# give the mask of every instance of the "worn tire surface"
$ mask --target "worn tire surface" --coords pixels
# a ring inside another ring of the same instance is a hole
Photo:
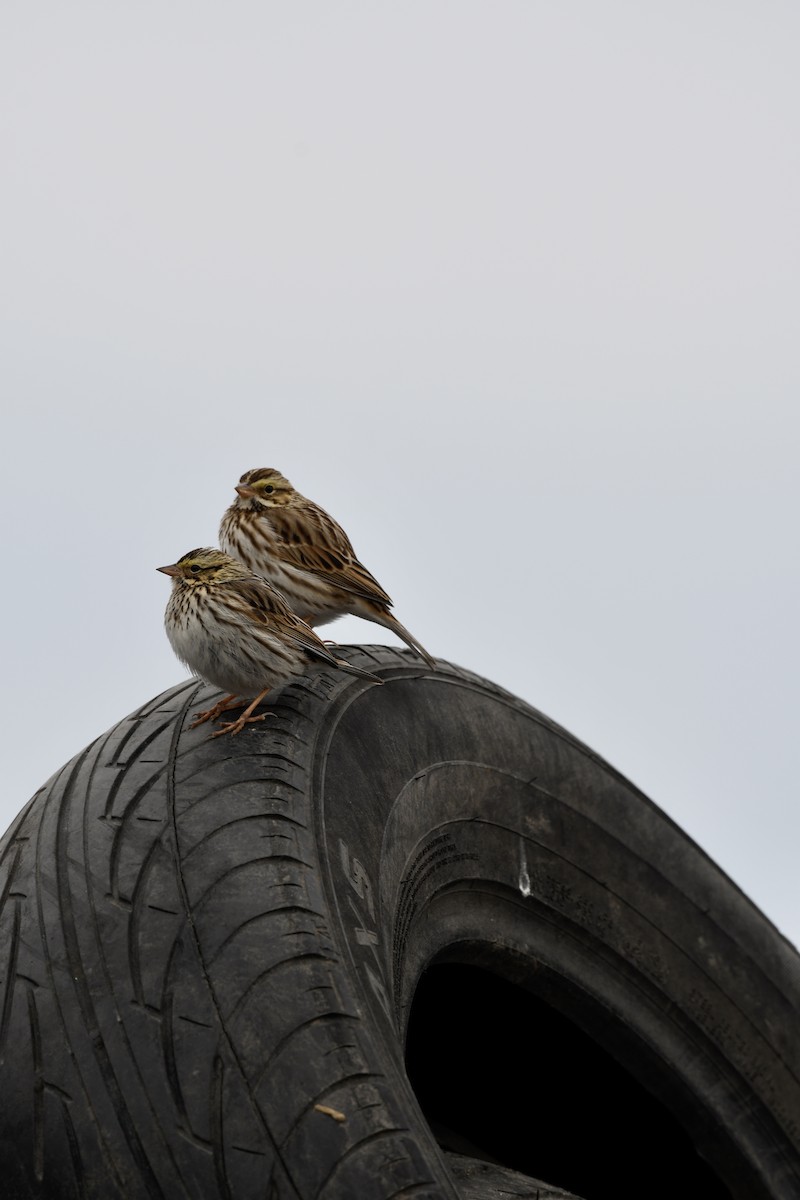
[[[702,852],[624,778],[549,719],[491,684],[445,663],[432,673],[408,651],[350,647],[343,654],[384,677],[383,688],[325,667],[275,693],[267,720],[236,737],[209,740],[207,727],[189,731],[192,714],[215,694],[192,680],[154,699],[79,754],[36,795],[0,843],[0,1170],[3,1197],[271,1200],[453,1200],[462,1192],[420,1111],[404,1070],[404,1034],[417,981],[434,961],[481,962],[560,1006],[676,1115],[733,1198],[787,1200],[800,1196],[800,974],[795,951]]]

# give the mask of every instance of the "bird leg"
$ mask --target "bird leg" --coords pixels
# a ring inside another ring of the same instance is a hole
[[[242,703],[241,701],[237,702],[236,694],[229,694],[211,708],[197,713],[194,722],[188,727],[192,729],[208,721],[216,718],[223,712],[236,707]]]
[[[274,715],[272,714],[263,714],[256,716],[252,716],[253,711],[269,692],[270,688],[264,688],[247,707],[244,711],[235,721],[226,723],[221,729],[210,735],[213,739],[227,733],[234,735],[241,731],[247,723],[252,723],[265,720],[267,715]]]

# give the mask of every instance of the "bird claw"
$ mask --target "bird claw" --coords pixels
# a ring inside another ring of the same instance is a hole
[[[263,721],[269,716],[275,715],[270,713],[251,716],[242,715],[234,721],[226,723],[224,726],[210,735],[212,739],[228,733],[232,735],[238,734],[244,727],[247,724]]]
[[[188,728],[193,729],[210,720],[214,720],[224,712],[232,708],[240,707],[243,702],[237,699],[235,695],[229,694],[211,708],[195,714],[195,719]]]

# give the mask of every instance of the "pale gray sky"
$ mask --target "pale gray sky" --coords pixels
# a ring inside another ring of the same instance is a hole
[[[800,941],[797,559],[800,269],[800,10],[795,3],[405,0],[397,5],[361,2],[6,3],[0,15],[2,313],[5,690],[3,829],[37,786],[91,739],[183,675],[161,629],[168,584],[153,568],[200,544],[211,543],[238,476],[250,466],[275,465],[344,524],[365,562],[394,597],[398,615],[432,652],[485,675],[543,709],[626,773],[691,834],[795,942]],[[349,619],[327,629],[343,641],[391,641],[379,627]]]

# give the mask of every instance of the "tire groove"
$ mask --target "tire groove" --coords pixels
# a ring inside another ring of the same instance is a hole
[[[195,914],[212,896],[217,887],[237,874],[260,863],[275,863],[276,859],[274,856],[260,856],[242,863],[234,864],[217,877],[200,895],[194,902],[193,907]],[[282,882],[277,886],[290,886],[290,884]],[[291,886],[303,886],[299,883],[292,883]],[[324,919],[324,914],[317,914]]]
[[[33,1133],[34,1175],[38,1183],[42,1183],[44,1176],[44,1088],[41,1034],[36,1004],[34,987],[30,983],[27,987],[27,1010],[33,1066],[33,1103],[32,1107]]]
[[[140,1172],[143,1185],[153,1200],[161,1200],[161,1189],[125,1099],[125,1095],[117,1077],[110,1054],[100,1031],[97,1015],[85,977],[71,890],[68,878],[67,823],[68,801],[80,764],[76,765],[65,789],[56,824],[56,851],[55,855],[56,883],[60,903],[61,927],[67,959],[70,965],[70,977],[87,1033],[92,1043],[95,1059],[114,1107],[115,1114],[134,1160]],[[99,935],[94,917],[94,935]]]
[[[182,856],[182,861],[185,865],[195,852],[203,847],[212,839],[220,833],[230,829],[235,826],[255,821],[261,822],[271,820],[271,814],[261,813],[251,813],[229,820],[209,831],[191,846]],[[276,861],[293,861],[309,869],[314,865],[289,855],[272,855],[268,857]],[[288,835],[271,835],[278,836],[290,837]]]
[[[5,1053],[5,1048],[13,1003],[20,941],[21,907],[19,900],[15,902],[7,966],[2,1008],[0,1015],[0,1064],[4,1061]]]
[[[153,790],[153,786],[163,774],[165,768],[161,768],[136,794],[132,801],[127,807],[114,831],[114,836],[109,857],[109,891],[116,898],[120,898],[115,882],[119,867],[119,860],[126,846],[125,840],[128,828],[128,823],[140,801]],[[166,821],[158,822],[164,826]]]
[[[144,1005],[144,988],[141,971],[139,931],[143,913],[143,905],[140,901],[140,894],[154,864],[158,861],[159,857],[168,853],[160,841],[154,841],[153,845],[143,861],[134,890],[130,899],[130,912],[126,942],[128,966],[134,995],[137,1002]]]
[[[404,1187],[386,1196],[383,1200],[399,1200],[428,1191],[432,1188],[437,1188],[438,1184],[435,1180],[432,1179],[405,1187]],[[497,1198],[501,1197],[504,1193],[500,1192]],[[511,1196],[513,1200],[513,1193],[505,1193]],[[518,1200],[524,1200],[521,1196]],[[534,1198],[529,1194],[531,1200]],[[536,1199],[538,1200],[538,1190]]]
[[[102,765],[111,768],[116,766],[124,768],[117,773],[109,788],[103,815],[107,818],[119,815],[113,813],[116,797],[126,777],[124,772],[140,758],[142,753],[176,721],[175,713],[168,713],[165,720],[152,731],[146,735],[130,757],[121,763],[116,760]],[[122,740],[119,747],[115,751],[115,755],[126,745],[138,727],[134,724],[129,732]],[[183,712],[188,706],[184,704]]]
[[[167,1081],[179,1118],[187,1130],[191,1133],[191,1124],[188,1118],[188,1111],[180,1084],[173,1034],[174,1010],[174,988],[168,985],[166,981],[169,977],[173,963],[180,958],[179,942],[175,940],[165,972],[165,984],[161,994],[160,1011],[161,1015],[160,1030],[163,1056]]]
[[[119,857],[125,848],[125,838],[131,821],[137,818],[136,810],[140,804],[154,789],[156,785],[164,780],[167,767],[167,757],[162,757],[159,761],[158,769],[140,786],[125,806],[122,813],[111,816],[105,811],[99,819],[114,823],[114,838],[109,860],[109,876],[116,874]],[[183,751],[179,758],[187,758],[196,750],[193,746]],[[156,818],[153,823],[167,824],[167,816],[162,820]],[[110,889],[113,894],[113,885],[110,881]],[[122,783],[122,774],[117,779]],[[202,767],[197,773],[202,775]],[[195,776],[188,775],[187,780]]]
[[[224,1063],[217,1053],[213,1062],[211,1100],[210,1105],[210,1123],[213,1160],[217,1185],[223,1200],[234,1200],[228,1182],[225,1159],[223,1105]]]
[[[199,688],[200,681],[194,676],[158,695],[135,710],[135,716],[146,717],[151,715],[163,708],[166,697],[171,701],[178,698],[182,693],[191,690],[196,692]],[[181,710],[180,704],[175,710],[168,710],[173,712]]]
[[[241,785],[251,783],[264,787],[266,782],[275,788],[286,789],[302,796],[302,788],[284,779],[267,781],[263,778],[256,778],[248,776],[234,784],[227,782],[215,786],[199,797],[188,804],[182,809],[181,816],[182,820],[200,804],[212,800],[223,792],[237,788]],[[185,783],[208,772],[208,764],[202,764],[196,772],[186,777]],[[290,803],[289,798],[279,797],[274,791],[269,798],[282,800],[286,803]],[[286,813],[275,813],[275,817],[284,817],[289,820],[294,819]],[[242,762],[240,757],[236,762]]]
[[[61,1102],[61,1112],[63,1125],[69,1151],[75,1185],[75,1200],[79,1200],[85,1194],[83,1185],[85,1174],[79,1142],[69,1110],[69,1106],[63,1094],[60,1098]]]
[[[202,952],[202,944],[196,925],[194,915],[198,906],[190,904],[189,895],[182,869],[176,800],[176,785],[175,772],[179,745],[186,709],[180,719],[175,721],[168,757],[167,786],[167,804],[171,821],[176,875],[188,923],[201,972],[219,1023],[222,1038],[232,1058],[268,1142],[272,1148],[287,1183],[297,1200],[303,1200],[293,1181],[289,1166],[284,1160],[277,1142],[253,1093],[236,1047],[224,1021]],[[215,1150],[214,1162],[220,1188],[227,1200],[231,1200],[224,1160]],[[221,1131],[222,1059],[218,1055],[214,1062],[220,1065],[219,1077],[213,1093],[217,1107],[219,1126]]]
[[[162,708],[163,694],[136,709],[127,719],[130,723],[129,728],[125,731],[116,748],[114,761],[102,765],[122,765],[126,766],[135,759],[127,759],[123,763],[119,763],[119,752],[126,747],[139,728],[139,724],[142,720],[155,714]],[[178,685],[171,691],[170,699],[176,699],[185,691],[192,690],[196,694],[203,685],[198,679],[192,678],[182,685]],[[165,710],[167,718],[166,724],[169,725],[174,714],[187,707],[185,701],[174,710]]]
[[[277,970],[288,965],[292,966],[312,960],[336,963],[336,959],[318,952],[308,952],[300,955],[291,955],[272,964],[260,972],[256,978],[250,981],[245,989],[240,995],[234,1007],[226,1016],[226,1022],[232,1022],[240,1010],[247,1002],[249,994],[267,977]]]
[[[383,1079],[384,1077],[381,1073],[366,1070],[361,1072],[353,1072],[329,1084],[314,1095],[295,1117],[281,1140],[281,1146],[285,1145],[290,1139],[292,1135],[303,1119],[322,1101],[350,1083],[359,1082],[369,1079]]]
[[[274,1060],[292,1040],[310,1026],[322,1024],[334,1021],[360,1021],[358,1015],[341,1012],[329,1012],[321,1014],[317,1014],[303,1021],[283,1036],[275,1045],[266,1061],[259,1071],[253,1084],[253,1092],[257,1090]]]
[[[135,882],[129,895],[124,895],[115,877],[117,872],[115,863],[114,874],[109,876],[109,889],[106,898],[117,904],[131,907],[138,901],[143,888],[142,877],[149,873],[154,859],[163,848],[163,843],[158,836],[167,825],[166,821],[160,823],[161,829],[146,830],[147,834],[150,838],[150,846],[141,858],[138,868]]]
[[[14,858],[9,868],[7,878],[0,896],[0,918],[6,904],[17,872],[19,867],[23,849],[22,841],[18,839],[14,839],[11,843],[14,849]]]
[[[3,835],[7,838],[7,843],[0,854],[0,869],[4,866],[7,859],[20,846],[29,840],[29,835],[25,835],[18,832],[25,823],[27,817],[40,796],[44,794],[46,789],[43,787],[37,791],[24,807]],[[55,786],[58,776],[53,780],[53,786]]]
[[[294,913],[300,913],[319,918],[319,914],[303,906],[297,905],[287,905],[282,907],[256,913],[244,920],[231,931],[214,952],[207,960],[207,965],[210,970],[216,960],[228,945],[236,939],[241,931],[253,924],[260,921],[272,921],[273,918]],[[307,933],[312,936],[318,932],[314,930],[290,930],[280,935],[282,937],[300,935]]]
[[[247,777],[237,778],[234,784],[227,781],[216,785],[182,809],[181,817],[182,821],[187,814],[193,811],[201,804],[215,799],[219,804],[219,796],[229,792],[235,792],[239,789],[250,784],[262,788],[266,785],[264,777]],[[303,829],[308,827],[295,817],[287,813],[268,812],[260,815],[267,815],[273,820],[285,821]],[[299,793],[303,790],[298,788],[284,780],[276,781],[278,787],[288,788]],[[207,773],[208,769],[207,765],[192,775],[186,777],[186,781]]]
[[[104,950],[104,942],[100,931],[97,911],[93,896],[90,873],[85,869],[80,873],[87,885],[85,900],[92,920],[99,964],[106,984],[106,994],[113,1001],[117,1023],[116,1030],[122,1042],[128,1057],[128,1061],[139,1084],[142,1097],[152,1119],[156,1139],[160,1142],[177,1177],[180,1187],[189,1200],[188,1186],[178,1163],[175,1149],[169,1139],[156,1109],[149,1082],[143,1075],[143,1067],[133,1050],[125,1021],[117,999],[117,993]],[[88,814],[88,800],[83,810],[83,841],[84,863],[89,864],[91,857],[91,848],[89,844],[89,832],[93,819]],[[137,905],[131,904],[126,932],[128,951],[130,946],[132,920],[141,910],[142,906],[138,899],[139,878],[137,876]],[[87,788],[87,797],[92,797],[95,774],[100,761],[96,758],[91,766]],[[188,693],[183,705],[182,716],[186,713],[196,689],[185,689]],[[169,857],[169,852],[164,845],[160,836],[154,839],[153,847],[158,848]]]
[[[43,909],[45,889],[40,885],[36,891],[36,908],[43,961],[48,978],[49,988],[59,1022],[64,1046],[75,1071],[77,1080],[82,1090],[88,1117],[96,1132],[98,1147],[107,1167],[109,1176],[114,1180],[119,1195],[124,1196],[124,1186],[106,1135],[97,1117],[90,1090],[85,1078],[83,1068],[71,1040],[65,1017],[63,1004],[56,985],[52,955],[47,952],[46,922]],[[35,841],[35,874],[38,882],[42,877],[42,847],[45,811],[43,811]],[[58,795],[55,788],[46,799],[44,809],[57,805]],[[73,774],[79,770],[92,747],[91,746],[79,756],[73,769]],[[64,788],[60,796],[63,802]],[[69,778],[64,769],[67,783]],[[85,1032],[89,1035],[84,1023]]]
[[[402,1127],[378,1130],[366,1135],[343,1151],[331,1169],[319,1185],[317,1191],[317,1200],[321,1200],[326,1189],[337,1173],[348,1160],[367,1146],[381,1140],[395,1137],[399,1134],[409,1134],[409,1129]],[[404,1160],[408,1162],[408,1155],[403,1155]]]
[[[182,939],[175,938],[164,971],[164,982],[159,999],[159,1009],[161,1016],[160,1028],[162,1047],[168,1084],[178,1113],[185,1127],[187,1137],[195,1142],[199,1140],[193,1130],[180,1081],[174,1042],[174,988],[170,983],[174,968],[185,952]],[[184,1017],[183,1019],[200,1028],[213,1029],[213,1027]]]

